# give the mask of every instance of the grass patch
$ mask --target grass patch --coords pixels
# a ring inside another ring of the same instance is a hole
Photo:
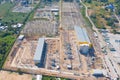
[[[13,23],[19,23],[17,22],[22,23],[23,23],[27,15],[27,13],[21,13],[13,12],[9,11],[6,16],[2,19],[2,22]]]
[[[57,80],[57,77],[49,76],[43,76],[42,80]],[[65,78],[64,78],[60,78],[60,80],[70,80]]]
[[[87,24],[86,25],[90,27],[92,27],[92,25],[89,20],[86,16],[85,9],[85,7],[83,6],[80,11],[81,11],[81,13]]]
[[[9,2],[7,2],[3,4],[0,4],[0,18],[3,18],[9,10],[10,8],[14,6],[14,4]]]
[[[116,1],[114,0],[109,0],[109,2],[114,3]]]
[[[6,2],[5,3],[0,5],[0,18],[2,19],[1,22],[4,23],[8,24],[19,23],[17,22],[23,23],[23,22],[28,14],[26,13],[22,13],[12,12],[12,8],[16,5],[14,4],[16,3]]]

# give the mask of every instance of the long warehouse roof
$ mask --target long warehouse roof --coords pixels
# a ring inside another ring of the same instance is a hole
[[[87,33],[85,29],[78,26],[75,26],[74,28],[76,32],[78,40],[81,42],[89,42],[90,44],[90,41]]]
[[[44,40],[46,39],[42,38],[39,38],[37,46],[34,57],[34,60],[39,60],[40,62],[42,55],[44,44]]]

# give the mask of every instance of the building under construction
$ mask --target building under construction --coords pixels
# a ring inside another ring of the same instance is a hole
[[[91,46],[92,45],[89,38],[87,33],[85,29],[86,28],[82,28],[78,26],[75,26],[74,29],[77,37],[77,41],[78,45],[80,48],[80,52],[84,54],[87,54],[88,53]]]

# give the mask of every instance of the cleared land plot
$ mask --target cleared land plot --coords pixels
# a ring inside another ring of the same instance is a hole
[[[73,72],[76,71],[79,73],[86,72],[87,68],[86,58],[87,60],[87,58],[79,53],[79,48],[77,42],[77,38],[75,33],[74,30],[72,30],[66,31],[68,30],[61,32],[62,38],[61,42],[62,41],[61,45],[62,44],[61,50],[64,50],[60,53],[62,53],[61,56],[62,57],[61,60],[63,70],[69,70]],[[82,21],[81,18],[77,5],[74,4],[76,3],[64,2],[62,6],[63,6],[62,9],[62,23],[61,23],[63,28],[67,29],[72,28],[74,28],[74,26],[79,26],[83,27]],[[68,47],[69,45],[70,49],[65,48]],[[71,69],[68,68],[70,65]],[[69,54],[70,52],[70,56]]]
[[[37,41],[29,41],[25,39],[24,41],[19,44],[21,45],[19,45],[15,48],[14,46],[14,49],[11,55],[11,57],[15,57],[14,58],[11,63],[11,66],[16,67],[29,67],[27,68],[34,67],[35,66],[33,61],[33,57],[36,49],[37,43]],[[18,51],[15,51],[16,50]]]
[[[54,34],[55,36],[58,31],[58,26],[57,22],[53,21],[53,22],[46,20],[36,20],[34,21],[28,22],[25,26],[24,30],[23,28],[23,33],[27,36],[33,36],[40,35],[38,36],[45,35],[51,36],[52,35],[53,36]]]
[[[81,54],[80,54],[79,50],[79,46],[77,42],[78,42],[76,34],[73,29],[74,26],[79,26],[83,27],[84,26],[83,22],[84,24],[83,20],[82,20],[80,15],[78,6],[75,4],[77,3],[63,2],[62,7],[62,23],[61,23],[63,28],[68,30],[62,32],[61,30],[61,35],[62,41],[61,39],[62,44],[61,42],[62,45],[61,50],[62,50],[61,55],[61,62],[63,65],[62,64],[62,69],[65,70],[74,71],[72,72],[77,71],[79,71],[81,73],[85,73],[92,70],[93,69],[97,68],[101,68],[101,64],[102,62],[101,63],[102,60],[98,58],[96,58],[95,62],[92,62],[92,57],[94,57],[94,52],[92,52],[92,49],[90,53],[89,51],[89,55],[86,56]],[[72,46],[69,48],[72,48],[68,51],[71,51],[68,53],[72,53],[71,56],[72,60],[68,59],[68,54],[66,55],[67,48],[66,50],[66,43],[68,48],[68,44]],[[72,67],[71,70],[70,70],[67,68],[69,64],[70,67]],[[99,64],[97,63],[98,61],[99,63]],[[99,52],[99,49],[98,50]]]
[[[79,51],[79,47],[77,42],[77,38],[74,30],[69,30],[71,31],[66,31],[62,32],[62,41],[61,45],[62,43],[61,51],[62,49],[61,56],[61,61],[62,65],[61,63],[62,69],[62,70],[66,71],[70,71],[76,73],[76,72],[79,73],[86,72],[87,70],[87,61],[86,63],[87,59],[84,55],[81,55]],[[69,67],[70,65],[70,69]]]
[[[20,75],[17,73],[12,72],[0,71],[0,80],[32,80],[32,76],[27,74],[24,74]]]
[[[82,21],[84,20],[81,20],[81,15],[80,17],[79,9],[77,5],[78,4],[66,2],[65,4],[65,1],[62,5],[62,22],[61,23],[63,28],[64,28],[76,26],[81,26],[82,27],[83,26]],[[63,26],[64,26],[65,27],[63,27]]]
[[[59,49],[60,51],[60,46],[59,39],[47,39],[46,42],[47,48],[47,52],[46,50],[47,54],[46,63],[46,68],[54,70],[56,69],[56,70],[59,69],[60,63],[60,55],[59,57],[60,54]],[[58,67],[59,68],[57,68],[57,67]]]

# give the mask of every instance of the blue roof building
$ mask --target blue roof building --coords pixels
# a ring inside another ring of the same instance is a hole
[[[105,7],[105,8],[109,9],[113,11],[115,8],[113,4],[110,4]]]

